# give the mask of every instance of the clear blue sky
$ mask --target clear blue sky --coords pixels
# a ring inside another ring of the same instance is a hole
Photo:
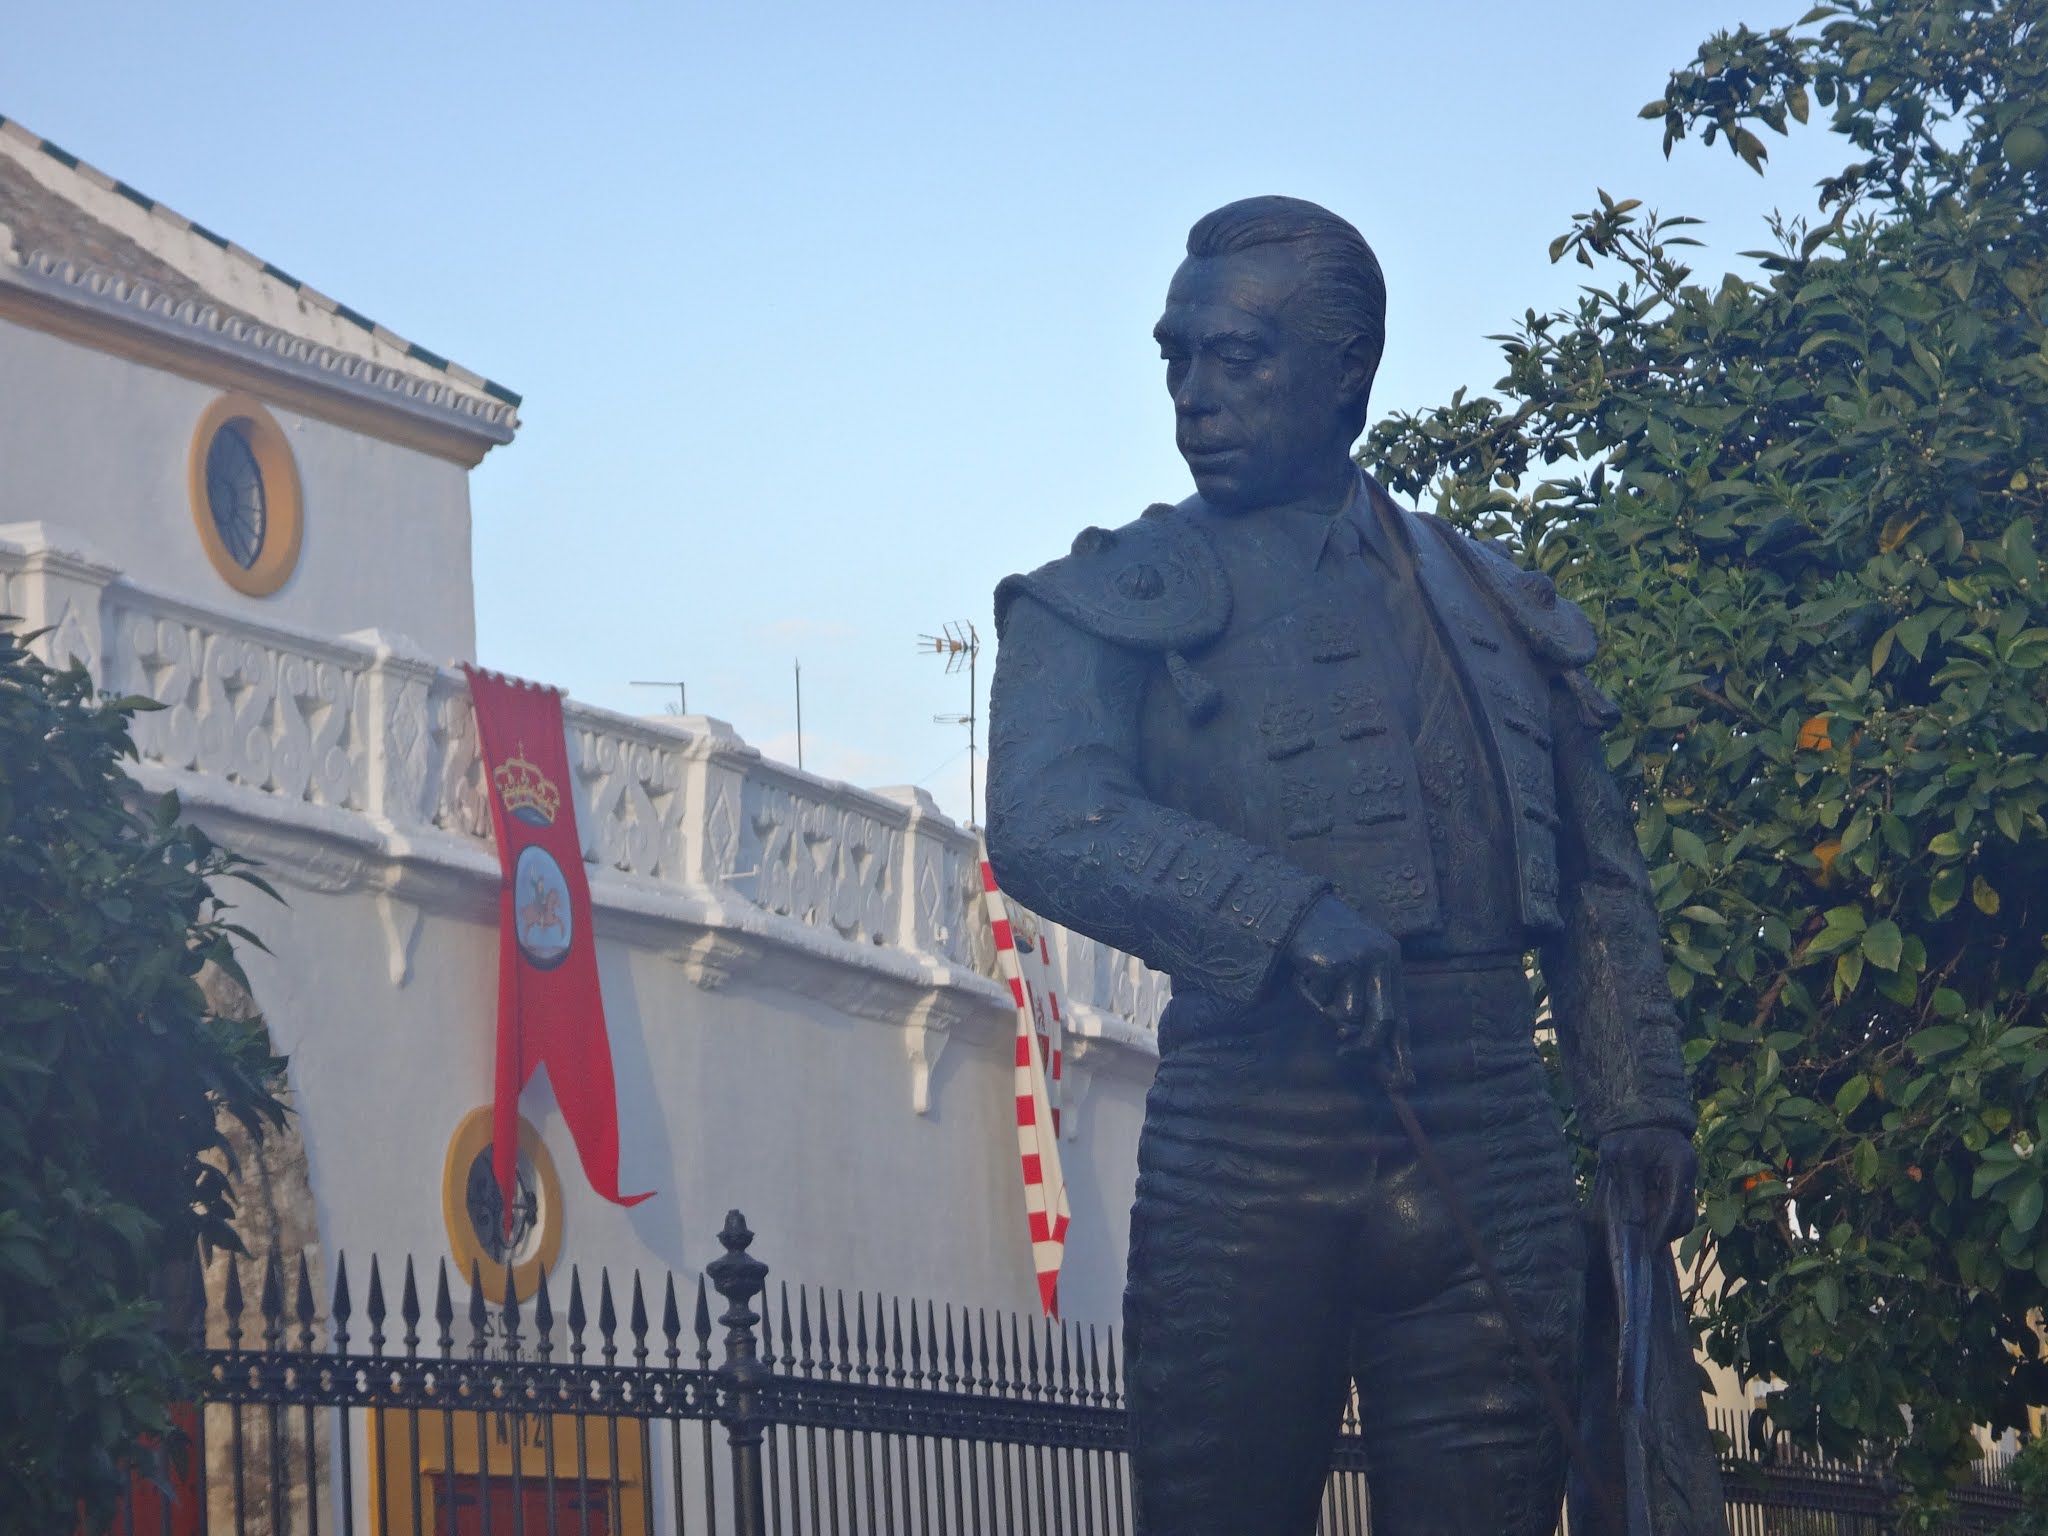
[[[914,651],[916,636],[952,618],[988,622],[993,582],[1063,552],[1074,531],[1187,493],[1149,332],[1189,222],[1218,203],[1265,191],[1312,197],[1354,220],[1380,253],[1393,302],[1375,409],[1420,408],[1500,374],[1492,332],[1569,295],[1584,269],[1548,266],[1544,247],[1601,188],[1707,218],[1712,273],[1763,239],[1765,209],[1807,210],[1813,181],[1838,161],[1823,133],[1771,141],[1772,173],[1761,181],[1721,150],[1682,145],[1669,164],[1637,110],[1714,29],[1794,21],[1804,0],[1474,0],[1470,3],[843,3],[498,5],[72,4],[10,6],[0,33],[0,111],[411,338],[525,394],[523,431],[473,476],[480,660],[632,713],[661,707],[633,678],[687,678],[691,709],[724,717],[770,754],[794,756],[790,661],[803,659],[807,765],[864,784],[924,781],[956,816],[966,807],[964,735],[930,717],[964,709],[967,691]]]

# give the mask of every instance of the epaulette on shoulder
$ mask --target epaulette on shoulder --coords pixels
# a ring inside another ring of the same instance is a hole
[[[1433,514],[1412,513],[1456,549],[1468,571],[1541,661],[1561,671],[1583,668],[1597,654],[1597,637],[1590,621],[1576,604],[1560,596],[1548,575],[1521,567],[1499,542],[1474,538]]]
[[[1587,726],[1603,731],[1610,730],[1622,720],[1622,711],[1591,679],[1584,670],[1575,668],[1562,673],[1562,680],[1582,720]]]
[[[995,615],[999,640],[1012,602],[1018,595],[1028,595],[1083,632],[1117,645],[1161,655],[1190,715],[1206,719],[1218,702],[1213,686],[1193,672],[1183,655],[1222,634],[1231,614],[1231,594],[1226,572],[1206,534],[1177,508],[1157,503],[1136,520],[1117,529],[1087,528],[1074,540],[1070,554],[1029,573],[1004,578],[995,591]]]
[[[1157,652],[1181,652],[1200,646],[1221,633],[1229,619],[1231,600],[1226,573],[1206,535],[1185,515],[1162,503],[1115,531],[1091,526],[1075,538],[1070,554],[1027,574],[1008,576],[997,588],[995,604],[999,635],[1011,600],[1026,593],[1086,632],[1122,646]]]

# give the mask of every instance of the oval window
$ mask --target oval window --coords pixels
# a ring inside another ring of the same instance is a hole
[[[261,403],[246,395],[230,394],[217,398],[202,415],[194,434],[189,467],[191,509],[202,544],[216,571],[233,589],[254,597],[276,593],[291,576],[297,560],[302,530],[300,486],[293,453],[282,429]]]
[[[207,501],[216,532],[231,558],[243,569],[253,569],[263,551],[266,531],[266,499],[262,474],[243,421],[231,420],[217,428],[207,454],[206,475]]]

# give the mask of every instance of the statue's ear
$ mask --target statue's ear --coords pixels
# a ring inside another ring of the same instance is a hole
[[[1368,402],[1378,360],[1375,350],[1366,337],[1359,335],[1347,342],[1339,353],[1339,380],[1341,392],[1346,402],[1355,406],[1362,416]]]

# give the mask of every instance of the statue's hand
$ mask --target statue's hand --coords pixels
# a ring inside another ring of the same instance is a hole
[[[1327,892],[1311,904],[1288,944],[1287,955],[1297,988],[1320,1013],[1336,1025],[1343,1050],[1372,1051],[1385,1044],[1399,1045],[1398,1032],[1405,1019],[1399,942]]]
[[[1694,1184],[1697,1171],[1697,1157],[1690,1136],[1666,1126],[1615,1131],[1601,1138],[1598,1147],[1598,1180],[1613,1187],[1620,1218],[1641,1225],[1654,1241],[1672,1241],[1685,1233],[1695,1220]]]

